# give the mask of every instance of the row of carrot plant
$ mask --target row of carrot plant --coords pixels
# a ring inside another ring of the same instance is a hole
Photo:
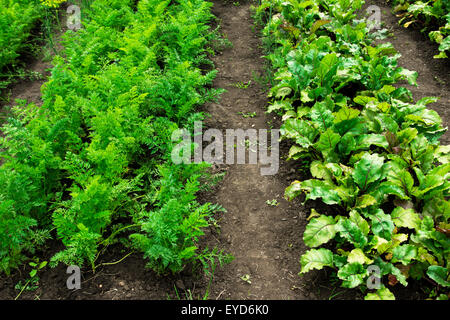
[[[221,208],[210,203],[198,204],[195,193],[208,185],[199,181],[205,174],[206,164],[174,165],[170,156],[173,148],[172,133],[179,127],[192,127],[194,122],[203,118],[203,114],[195,111],[196,107],[217,97],[221,90],[208,88],[216,73],[207,55],[214,53],[210,43],[217,36],[208,25],[213,17],[210,11],[211,3],[201,0],[97,0],[81,8],[83,28],[78,31],[67,31],[63,37],[63,51],[54,58],[51,76],[42,88],[42,106],[24,103],[14,108],[13,114],[2,128],[4,136],[0,138],[0,156],[3,162],[0,168],[0,270],[8,273],[34,255],[52,239],[60,239],[64,247],[51,258],[50,265],[61,263],[97,268],[99,256],[115,243],[132,252],[142,252],[150,268],[160,272],[179,272],[188,262],[207,261],[218,251],[199,251],[198,241],[204,227],[208,227],[213,212]]]
[[[282,116],[281,137],[292,142],[289,154],[290,160],[308,162],[311,179],[295,181],[286,189],[285,196],[289,199],[305,195],[305,200],[317,200],[329,205],[325,213],[312,210],[303,238],[305,244],[311,248],[301,256],[301,274],[317,269],[330,268],[345,288],[359,288],[366,293],[365,299],[395,299],[389,287],[425,278],[434,284],[432,296],[446,300],[450,283],[450,204],[448,200],[450,188],[450,146],[441,146],[439,139],[446,130],[438,113],[427,108],[427,104],[435,102],[437,97],[424,97],[414,103],[410,90],[400,86],[399,81],[416,84],[417,73],[398,66],[399,54],[389,42],[375,44],[374,40],[381,37],[384,32],[370,31],[367,22],[357,15],[364,1],[336,0],[263,0],[256,9],[256,17],[264,23],[263,35],[269,48],[268,58],[274,70],[274,82],[269,95],[272,100],[267,112],[275,112]]]

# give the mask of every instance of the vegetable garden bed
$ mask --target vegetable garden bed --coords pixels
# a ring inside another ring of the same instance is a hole
[[[425,88],[448,99],[448,76],[445,58],[437,60],[442,67],[421,75],[400,66],[408,57],[403,56],[389,42],[384,32],[371,32],[357,14],[364,3],[346,0],[229,2],[212,2],[199,0],[156,1],[96,0],[83,7],[83,29],[65,32],[62,53],[54,58],[52,73],[42,88],[42,106],[22,103],[2,129],[0,180],[0,271],[0,298],[153,299],[268,299],[390,299],[447,298],[449,281],[449,151],[446,129],[446,101],[441,102],[444,120],[439,117],[436,97],[423,97],[423,89],[414,87],[422,76],[440,78]],[[222,130],[232,127],[281,128],[283,155],[279,174],[263,179],[254,167],[228,166],[210,169],[208,164],[175,165],[169,160],[175,143],[171,135],[178,127],[193,130],[194,120]],[[67,265],[83,267],[83,291],[69,291],[64,287]],[[251,11],[262,27],[262,38],[270,68],[264,73],[257,29],[252,26]],[[224,41],[212,26],[215,14],[235,48],[216,48]],[[382,278],[381,286],[373,289],[367,286],[375,272]],[[227,177],[212,189],[217,172]]]

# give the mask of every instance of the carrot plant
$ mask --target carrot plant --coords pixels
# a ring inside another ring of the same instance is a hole
[[[0,5],[0,89],[4,88],[11,83],[11,79],[14,75],[14,71],[17,67],[19,56],[30,48],[29,40],[32,30],[43,16],[44,12],[44,8],[40,4],[38,0],[1,0]]]

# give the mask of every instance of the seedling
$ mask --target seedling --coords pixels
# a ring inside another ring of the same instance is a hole
[[[238,112],[238,114],[243,116],[245,118],[253,118],[257,116],[257,113],[255,112],[250,112],[246,113],[242,112]]]
[[[251,284],[250,275],[248,274],[246,274],[240,277],[242,281],[243,280],[244,282],[248,282],[246,283]]]
[[[275,199],[271,199],[273,200],[267,200],[266,203],[267,204],[271,206],[278,206],[279,204],[277,200]]]
[[[252,81],[250,80],[246,83],[245,83],[241,81],[235,84],[232,85],[240,89],[247,89],[250,85]]]
[[[250,150],[249,149],[253,152],[257,152],[257,150],[258,142],[253,142],[248,139],[245,139],[240,145],[245,147],[246,150]],[[250,148],[252,147],[257,147],[255,148]],[[236,148],[237,148],[236,144],[235,147]]]
[[[16,290],[20,290],[19,294],[16,296],[15,301],[19,298],[23,291],[33,291],[37,289],[38,287],[39,282],[39,278],[37,274],[39,270],[41,270],[46,266],[48,262],[47,261],[43,261],[39,263],[39,259],[36,259],[35,262],[30,262],[29,264],[32,268],[32,269],[29,274],[30,278],[23,286],[21,280],[15,287]]]
[[[221,267],[225,264],[230,263],[235,258],[230,254],[225,254],[223,250],[219,251],[216,247],[212,250],[207,249],[209,248],[204,249],[201,255],[199,255],[199,260],[203,268],[203,271],[206,276],[209,277],[209,280],[206,291],[203,297],[203,301],[208,299],[211,285],[214,278],[215,271],[217,267]]]

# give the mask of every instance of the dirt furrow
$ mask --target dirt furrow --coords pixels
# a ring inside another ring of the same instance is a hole
[[[306,299],[304,292],[301,287],[301,279],[297,276],[300,266],[298,260],[303,247],[300,240],[304,225],[304,213],[297,204],[289,203],[283,199],[284,190],[289,184],[286,175],[290,170],[286,164],[280,163],[281,167],[277,175],[261,176],[260,165],[225,165],[227,174],[210,201],[221,204],[227,211],[221,222],[220,242],[225,243],[225,250],[235,256],[234,262],[217,272],[213,288],[212,300],[220,295],[220,299]],[[209,104],[205,110],[212,116],[206,123],[207,127],[221,129],[270,129],[270,124],[276,121],[272,116],[265,114],[267,102],[267,94],[256,80],[264,71],[263,54],[257,32],[252,28],[253,24],[250,11],[250,4],[236,5],[222,1],[214,1],[213,12],[220,21],[222,31],[234,45],[212,59],[219,71],[214,86],[228,90],[221,97],[218,103]],[[239,84],[249,84],[248,88],[239,88]],[[244,117],[241,113],[256,115]],[[273,201],[271,205],[266,202]]]

